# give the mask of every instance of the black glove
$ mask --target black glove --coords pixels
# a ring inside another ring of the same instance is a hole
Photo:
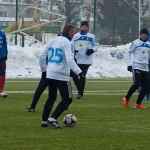
[[[127,70],[130,72],[132,72],[133,71],[132,66],[128,66]]]
[[[74,57],[79,51],[78,50],[74,50]]]
[[[150,62],[148,66],[149,68],[149,72],[150,70]]]
[[[88,56],[89,56],[94,53],[94,50],[92,49],[87,49],[86,54]]]
[[[44,72],[42,72],[42,78],[46,78],[46,71]]]
[[[6,56],[0,59],[1,64],[2,63],[5,63],[7,59],[7,56]]]
[[[82,71],[79,75],[78,73],[78,78],[79,80],[85,78],[85,76]]]
[[[79,51],[78,50],[74,50],[75,56]]]
[[[71,69],[70,72],[70,77],[74,77],[77,76]]]

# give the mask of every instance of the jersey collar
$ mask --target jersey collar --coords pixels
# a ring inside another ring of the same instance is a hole
[[[81,29],[80,33],[81,35],[85,35],[89,32],[82,31]]]
[[[149,39],[145,40],[142,40],[141,38],[139,39],[143,42],[147,42],[148,40]]]
[[[68,38],[67,39],[71,41],[72,40],[68,34],[64,32],[63,33],[62,31],[61,36]]]

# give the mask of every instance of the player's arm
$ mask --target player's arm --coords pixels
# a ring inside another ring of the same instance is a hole
[[[149,73],[150,71],[150,50],[149,53],[149,63],[148,65],[149,69]]]
[[[5,33],[3,31],[3,39],[5,52],[6,58],[7,60],[8,51],[7,46],[7,42]]]
[[[95,53],[97,51],[99,47],[99,43],[96,41],[96,37],[94,36],[92,43],[93,48],[92,48],[94,51]]]
[[[127,67],[128,71],[132,72],[132,55],[135,48],[135,43],[133,42],[130,47],[126,55],[126,60],[128,68]]]
[[[45,72],[47,67],[47,63],[48,59],[47,61],[48,57],[48,46],[46,46],[41,56],[40,57],[40,62],[39,60],[40,64],[40,67],[42,72]]]
[[[74,57],[79,51],[76,49],[75,48],[75,44],[76,40],[75,42],[76,36],[75,34],[71,41],[72,43],[72,52],[74,53]]]
[[[71,43],[66,43],[64,46],[64,51],[67,63],[72,71],[77,75],[79,75],[82,71],[81,70],[76,63],[74,59],[74,58],[73,54],[71,50],[72,46],[71,48]]]
[[[92,49],[87,49],[86,54],[88,56],[89,56],[97,51],[99,47],[99,45],[96,40],[95,36],[94,35],[92,42]]]
[[[72,52],[75,53],[75,36],[74,36],[71,41],[72,45]]]

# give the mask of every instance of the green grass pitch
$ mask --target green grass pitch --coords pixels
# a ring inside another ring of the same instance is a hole
[[[17,79],[15,80],[7,80],[6,86],[6,90],[9,94],[9,97],[5,99],[0,98],[0,150],[150,150],[150,101],[144,101],[144,104],[147,108],[143,110],[131,109],[125,109],[122,104],[122,99],[127,90],[131,84],[130,80],[126,79],[108,79],[98,80],[94,79],[87,82],[85,95],[83,100],[79,100],[73,99],[73,102],[68,111],[65,112],[58,120],[62,126],[64,126],[62,121],[64,116],[69,113],[74,113],[77,117],[77,125],[73,128],[65,128],[65,126],[62,130],[50,129],[44,129],[40,127],[41,123],[41,116],[43,108],[44,103],[47,97],[47,91],[43,94],[37,106],[35,113],[28,113],[25,108],[30,104],[33,94],[33,92],[38,84],[38,80],[29,80]],[[131,102],[134,105],[137,95],[133,95]],[[76,91],[73,85],[74,98],[76,95]],[[56,105],[59,101],[60,97],[58,96],[56,103]]]

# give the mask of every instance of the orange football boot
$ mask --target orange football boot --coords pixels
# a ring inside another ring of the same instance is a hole
[[[135,107],[135,108],[140,109],[144,109],[145,107],[144,106],[140,104],[136,104]]]
[[[131,106],[126,97],[123,98],[123,103],[126,108],[127,106],[127,108]]]

